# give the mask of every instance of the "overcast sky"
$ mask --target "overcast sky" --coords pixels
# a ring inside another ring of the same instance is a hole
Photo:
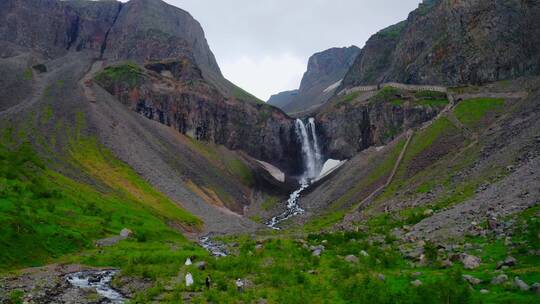
[[[370,36],[381,29],[405,19],[410,11],[418,6],[421,0],[240,0],[164,0],[167,2],[188,11],[202,24],[208,41],[225,77],[263,100],[267,100],[271,94],[298,87],[309,57],[314,53],[330,48],[354,45],[362,47]]]

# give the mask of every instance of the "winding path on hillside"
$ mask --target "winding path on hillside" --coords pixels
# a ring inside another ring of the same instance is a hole
[[[405,144],[400,153],[398,158],[395,163],[391,173],[384,184],[375,190],[358,204],[353,210],[357,211],[366,206],[370,203],[372,199],[383,191],[387,187],[391,184],[403,159],[414,133],[412,129],[407,132],[407,138]]]

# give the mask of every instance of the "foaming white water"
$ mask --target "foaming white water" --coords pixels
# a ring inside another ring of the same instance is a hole
[[[278,230],[277,224],[291,217],[304,213],[304,209],[299,206],[298,201],[302,192],[309,187],[310,183],[318,177],[321,171],[323,159],[316,132],[316,127],[314,118],[309,118],[308,121],[307,128],[302,120],[298,119],[295,122],[295,131],[301,145],[304,171],[300,179],[300,184],[298,189],[291,193],[287,202],[287,209],[282,213],[272,218],[267,224],[268,227]]]
[[[316,167],[315,154],[310,143],[306,127],[303,121],[298,118],[295,122],[295,130],[298,138],[301,145],[302,151],[302,156],[305,168],[304,175],[303,173],[303,178],[307,179],[314,178],[316,174]]]
[[[298,215],[304,213],[304,211],[298,204],[298,200],[300,197],[301,192],[308,188],[309,185],[306,181],[300,184],[300,188],[296,190],[292,193],[287,201],[287,209],[282,213],[272,218],[266,225],[271,228],[276,230],[280,230],[280,228],[276,226],[281,222],[290,218],[290,217]]]
[[[312,137],[312,142],[313,150],[315,154],[315,164],[316,174],[313,178],[317,177],[320,173],[322,168],[323,162],[321,150],[318,142],[318,138],[316,132],[315,118],[309,118],[308,121],[308,128],[310,129]]]
[[[113,276],[119,272],[116,270],[92,271],[91,270],[87,271],[84,271],[66,275],[66,280],[72,285],[79,288],[86,289],[95,289],[97,293],[106,298],[107,303],[113,303],[118,304],[126,302],[126,299],[118,292],[111,287],[111,283]]]
[[[295,130],[302,148],[302,158],[304,165],[304,172],[302,177],[308,181],[317,177],[322,167],[322,155],[318,140],[314,118],[310,118],[309,117],[307,127],[301,119],[297,119],[295,122]],[[308,128],[310,133],[308,135]]]

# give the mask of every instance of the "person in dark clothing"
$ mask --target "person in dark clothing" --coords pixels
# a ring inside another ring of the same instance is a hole
[[[211,281],[210,276],[207,276],[205,282],[207,290],[208,289],[210,289],[211,283]]]

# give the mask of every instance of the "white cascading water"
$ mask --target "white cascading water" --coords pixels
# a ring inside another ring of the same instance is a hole
[[[320,149],[316,132],[315,119],[313,118],[309,118],[308,121],[308,128],[311,130],[312,140],[313,149],[315,154],[315,158],[316,176],[312,177],[314,178],[318,177],[322,168],[323,164],[322,154]]]
[[[267,226],[273,229],[279,230],[277,224],[289,218],[303,213],[304,211],[298,204],[298,200],[302,192],[309,187],[311,181],[317,178],[322,168],[322,156],[316,132],[315,120],[313,118],[309,118],[307,128],[302,120],[298,119],[295,122],[295,131],[301,146],[304,171],[300,179],[300,187],[292,193],[287,201],[287,210],[281,214],[274,217],[267,223]],[[311,135],[311,138],[308,133],[308,128]]]
[[[295,122],[295,129],[299,142],[300,140],[302,151],[302,157],[304,162],[305,170],[302,178],[307,180],[312,179],[316,177],[316,162],[315,153],[312,145],[310,142],[308,134],[307,129],[302,120],[298,119]]]

